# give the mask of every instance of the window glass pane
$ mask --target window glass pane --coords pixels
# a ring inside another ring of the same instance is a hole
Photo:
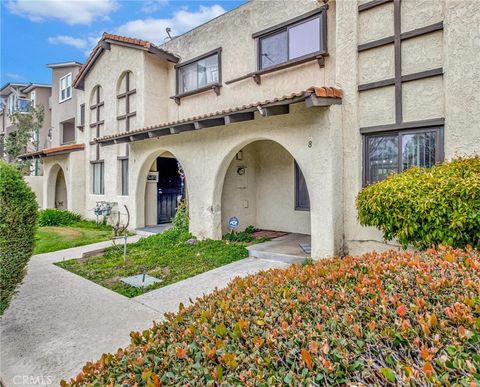
[[[218,82],[218,56],[217,54],[201,60],[197,62],[198,84],[197,82],[198,87],[202,87],[210,84]]]
[[[197,87],[197,63],[194,63],[181,68],[180,67],[179,74],[180,87],[179,89],[181,93],[196,89]]]
[[[103,180],[104,164],[102,163],[94,163],[93,166],[93,193],[96,194],[103,194],[104,192]]]
[[[367,138],[367,182],[368,184],[383,180],[392,173],[398,171],[398,134],[386,136],[373,136]]]
[[[287,30],[282,32],[278,33],[260,39],[261,68],[266,68],[278,64],[286,62],[288,60],[287,53]]]
[[[295,26],[289,29],[289,59],[297,58],[312,53],[320,51],[320,21],[319,17]]]
[[[123,160],[121,161],[122,175],[122,195],[128,195],[128,160]]]
[[[430,167],[435,164],[437,133],[435,132],[428,132],[424,133],[419,133],[402,135],[402,170],[405,170],[413,166]]]
[[[295,181],[296,185],[295,189],[296,195],[296,199],[295,208],[297,209],[310,210],[310,204],[308,191],[305,179],[303,174],[300,168],[295,161]]]

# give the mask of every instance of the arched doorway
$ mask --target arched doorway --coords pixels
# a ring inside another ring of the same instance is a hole
[[[145,190],[143,198],[144,208],[139,210],[144,211],[144,226],[152,226],[171,222],[176,213],[179,203],[186,198],[186,189],[185,174],[179,161],[169,152],[164,152],[153,158],[147,171],[145,180],[139,182],[140,185],[144,184]],[[142,194],[140,189],[139,194]]]
[[[300,167],[292,156],[282,145],[272,140],[256,140],[235,151],[224,176],[221,198],[221,214],[222,234],[228,231],[228,220],[232,217],[236,217],[240,222],[239,231],[251,225],[258,229],[310,236],[311,231],[310,210],[310,202],[307,185]]]
[[[66,210],[68,207],[68,202],[66,182],[64,173],[63,169],[59,168],[56,178],[55,183],[55,196],[54,205],[56,209]]]

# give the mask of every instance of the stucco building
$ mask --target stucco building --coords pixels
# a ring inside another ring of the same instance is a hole
[[[361,227],[356,220],[355,197],[363,185],[383,179],[392,171],[401,171],[413,165],[428,166],[459,154],[480,153],[480,58],[478,54],[480,38],[480,3],[476,1],[421,0],[327,1],[304,0],[300,1],[252,1],[159,46],[146,41],[105,34],[84,65],[72,72],[73,86],[76,91],[75,141],[64,145],[56,140],[54,150],[24,156],[43,158],[45,173],[43,184],[43,205],[50,208],[56,204],[58,174],[64,174],[67,208],[92,219],[97,201],[112,202],[120,213],[126,204],[130,212],[132,229],[169,221],[181,196],[188,200],[191,233],[201,238],[220,238],[228,229],[228,219],[237,217],[242,228],[251,224],[259,228],[311,235],[312,256],[319,257],[386,247],[378,230]],[[56,125],[53,138],[62,138]]]
[[[26,147],[26,151],[30,152],[49,147],[49,130],[51,126],[51,110],[50,105],[51,85],[35,83],[8,83],[1,88],[0,93],[1,100],[0,109],[0,158],[9,162],[13,161],[12,155],[8,154],[5,148],[5,141],[8,136],[16,130],[12,118],[12,114],[19,112],[23,114],[29,114],[29,107],[42,108],[44,113],[44,118],[41,127],[32,129],[32,136]],[[42,164],[35,161],[32,165],[31,174],[37,176],[42,174]]]

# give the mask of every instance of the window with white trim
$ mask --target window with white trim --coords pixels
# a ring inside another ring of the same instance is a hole
[[[59,97],[59,102],[62,102],[71,98],[72,96],[72,73],[70,73],[60,78]]]
[[[104,162],[102,161],[94,161],[96,162],[92,162],[93,176],[93,194],[97,194],[102,195],[104,194]]]

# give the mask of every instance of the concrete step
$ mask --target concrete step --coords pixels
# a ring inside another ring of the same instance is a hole
[[[305,245],[310,244],[310,236],[302,234],[288,234],[288,235],[274,239],[270,241],[249,246],[247,248],[249,252],[249,256],[254,258],[271,260],[289,263],[301,263],[311,256],[305,252],[300,245]]]

